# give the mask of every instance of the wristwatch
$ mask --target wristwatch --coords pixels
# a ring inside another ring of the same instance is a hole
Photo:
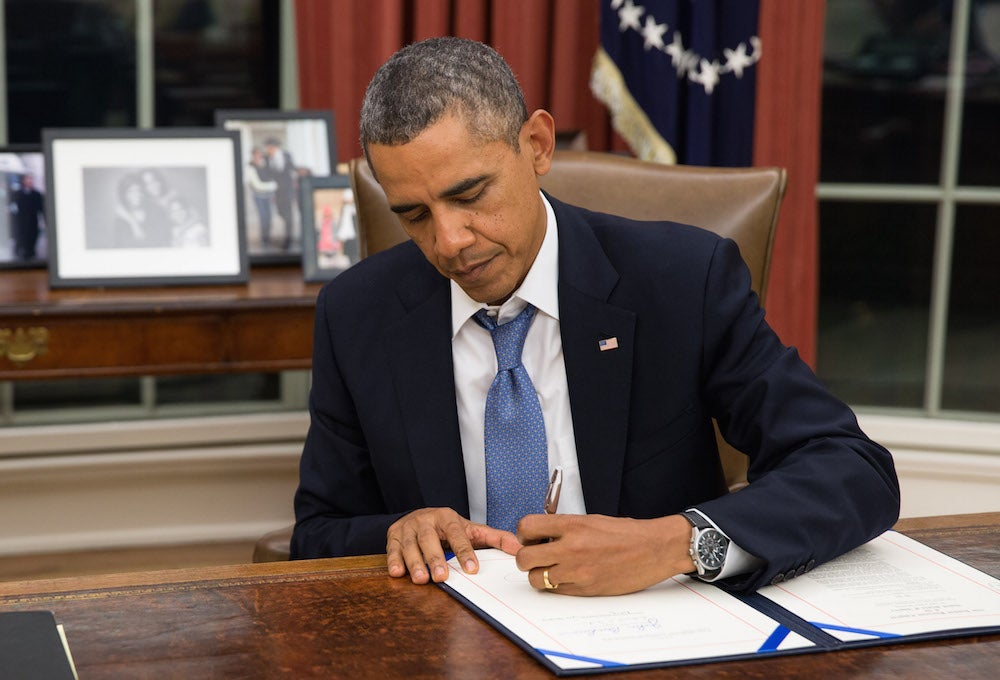
[[[692,535],[690,544],[689,553],[696,568],[696,573],[699,578],[706,580],[712,580],[720,574],[725,563],[730,541],[727,537],[714,527],[700,514],[691,510],[681,513],[692,525]]]

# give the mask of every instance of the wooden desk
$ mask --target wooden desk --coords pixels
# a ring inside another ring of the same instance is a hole
[[[304,284],[300,266],[254,267],[247,285],[49,290],[47,270],[15,270],[0,272],[0,380],[248,371],[274,371],[309,368],[311,361],[314,304],[320,284]],[[44,347],[34,348],[37,339],[44,339]]]
[[[553,675],[440,589],[388,578],[383,556],[266,564],[0,584],[0,610],[50,609],[64,626],[81,678],[325,678],[549,678]],[[728,678],[995,678],[1000,657],[1000,634],[747,661],[706,664],[604,675],[631,679],[723,677]],[[898,528],[911,536],[991,574],[1000,576],[1000,513],[903,521]]]

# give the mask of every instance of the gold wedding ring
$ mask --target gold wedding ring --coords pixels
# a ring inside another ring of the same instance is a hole
[[[555,591],[559,586],[559,584],[553,584],[549,579],[549,570],[545,569],[543,572],[543,581],[545,589],[548,590]]]

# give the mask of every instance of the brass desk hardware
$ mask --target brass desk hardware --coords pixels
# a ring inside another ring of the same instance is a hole
[[[26,364],[38,356],[46,353],[48,348],[49,332],[46,327],[30,327],[26,330],[19,327],[15,330],[7,329],[0,329],[0,358],[5,356],[13,363],[19,365]]]

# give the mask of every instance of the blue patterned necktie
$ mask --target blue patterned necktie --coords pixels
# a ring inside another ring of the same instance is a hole
[[[498,361],[498,372],[487,394],[485,412],[485,452],[487,499],[487,525],[514,532],[520,518],[527,514],[542,512],[548,481],[547,445],[542,411],[534,387],[521,359],[526,334],[536,311],[533,306],[529,305],[514,319],[499,326],[484,308],[475,314],[476,321],[491,333]]]

